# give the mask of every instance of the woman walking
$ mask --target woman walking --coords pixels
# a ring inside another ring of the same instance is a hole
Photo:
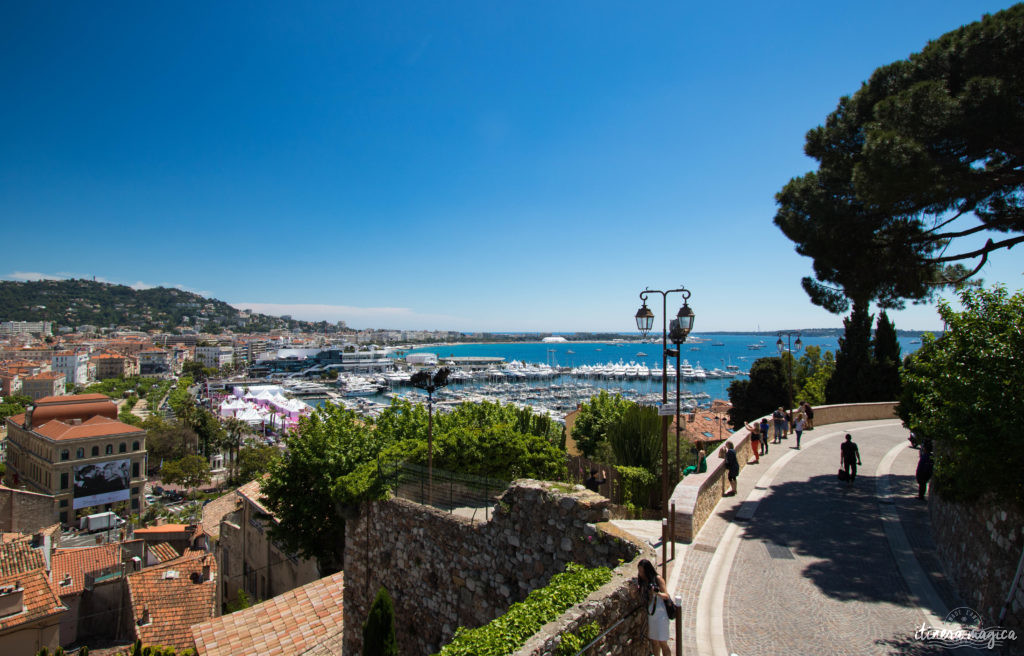
[[[802,434],[805,429],[806,423],[802,412],[798,412],[796,415],[794,427],[796,436],[796,449],[800,450],[800,443]]]
[[[646,559],[642,559],[638,564],[638,582],[641,592],[644,596],[648,615],[648,636],[655,656],[672,656],[668,643],[670,631],[670,621],[668,617],[665,602],[670,599],[665,581],[657,572],[652,563]]]

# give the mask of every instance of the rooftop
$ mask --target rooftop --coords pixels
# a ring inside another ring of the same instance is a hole
[[[15,576],[36,569],[46,567],[45,559],[40,551],[32,548],[28,540],[17,540],[0,544],[0,576]]]
[[[97,571],[120,564],[122,560],[122,549],[119,543],[82,548],[63,548],[55,550],[52,560],[52,573],[51,577],[54,587],[62,597],[82,592],[84,588],[85,574]],[[67,585],[63,582],[69,577]]]
[[[341,634],[343,627],[343,571],[290,591],[246,609],[207,621],[192,627],[195,646],[200,656],[227,656],[239,653],[258,653],[264,656],[282,656],[303,653]]]
[[[133,625],[136,636],[146,645],[165,645],[179,650],[194,647],[190,626],[209,620],[213,616],[216,599],[216,561],[212,554],[204,554],[197,557],[177,559],[169,563],[128,575],[128,585],[134,621]],[[210,566],[210,579],[203,579],[203,566]]]
[[[55,440],[65,440],[91,438],[136,433],[146,432],[141,428],[102,416],[95,416],[77,425],[68,424],[58,420],[53,420],[32,429],[39,435]],[[22,415],[11,418],[17,423]]]
[[[4,576],[0,576],[0,586],[19,585],[23,590],[23,608],[22,612],[0,618],[0,632],[30,622],[34,622],[54,614],[65,612],[67,608],[63,606],[50,584],[44,568],[40,567],[27,572]]]

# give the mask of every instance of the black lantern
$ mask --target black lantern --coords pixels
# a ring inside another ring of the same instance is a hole
[[[654,315],[650,308],[644,302],[642,306],[637,312],[635,316],[637,328],[645,338],[653,326]]]
[[[682,343],[688,336],[692,330],[695,318],[695,314],[688,304],[684,300],[684,304],[678,312],[676,320],[678,324],[679,328],[682,332],[683,336],[681,341],[676,343]]]

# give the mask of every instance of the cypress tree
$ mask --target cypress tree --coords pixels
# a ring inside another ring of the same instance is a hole
[[[848,318],[844,319],[844,336],[839,339],[839,348],[836,354],[836,365],[835,370],[826,387],[826,402],[830,404],[863,402],[875,400],[873,386],[874,369],[871,351],[871,329],[872,317],[868,312],[867,305],[855,303],[853,310]]]
[[[394,609],[392,600],[386,589],[382,585],[378,592],[363,626],[363,637],[362,656],[398,656],[394,625]]]
[[[873,346],[873,351],[875,371],[875,400],[883,401],[899,399],[901,389],[900,374],[901,350],[894,325],[883,311],[878,317]]]

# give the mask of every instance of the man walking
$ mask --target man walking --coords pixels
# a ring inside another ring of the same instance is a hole
[[[846,473],[848,483],[852,484],[856,478],[857,466],[862,464],[859,454],[859,450],[856,444],[852,440],[851,434],[845,434],[845,440],[841,446],[841,466]]]

